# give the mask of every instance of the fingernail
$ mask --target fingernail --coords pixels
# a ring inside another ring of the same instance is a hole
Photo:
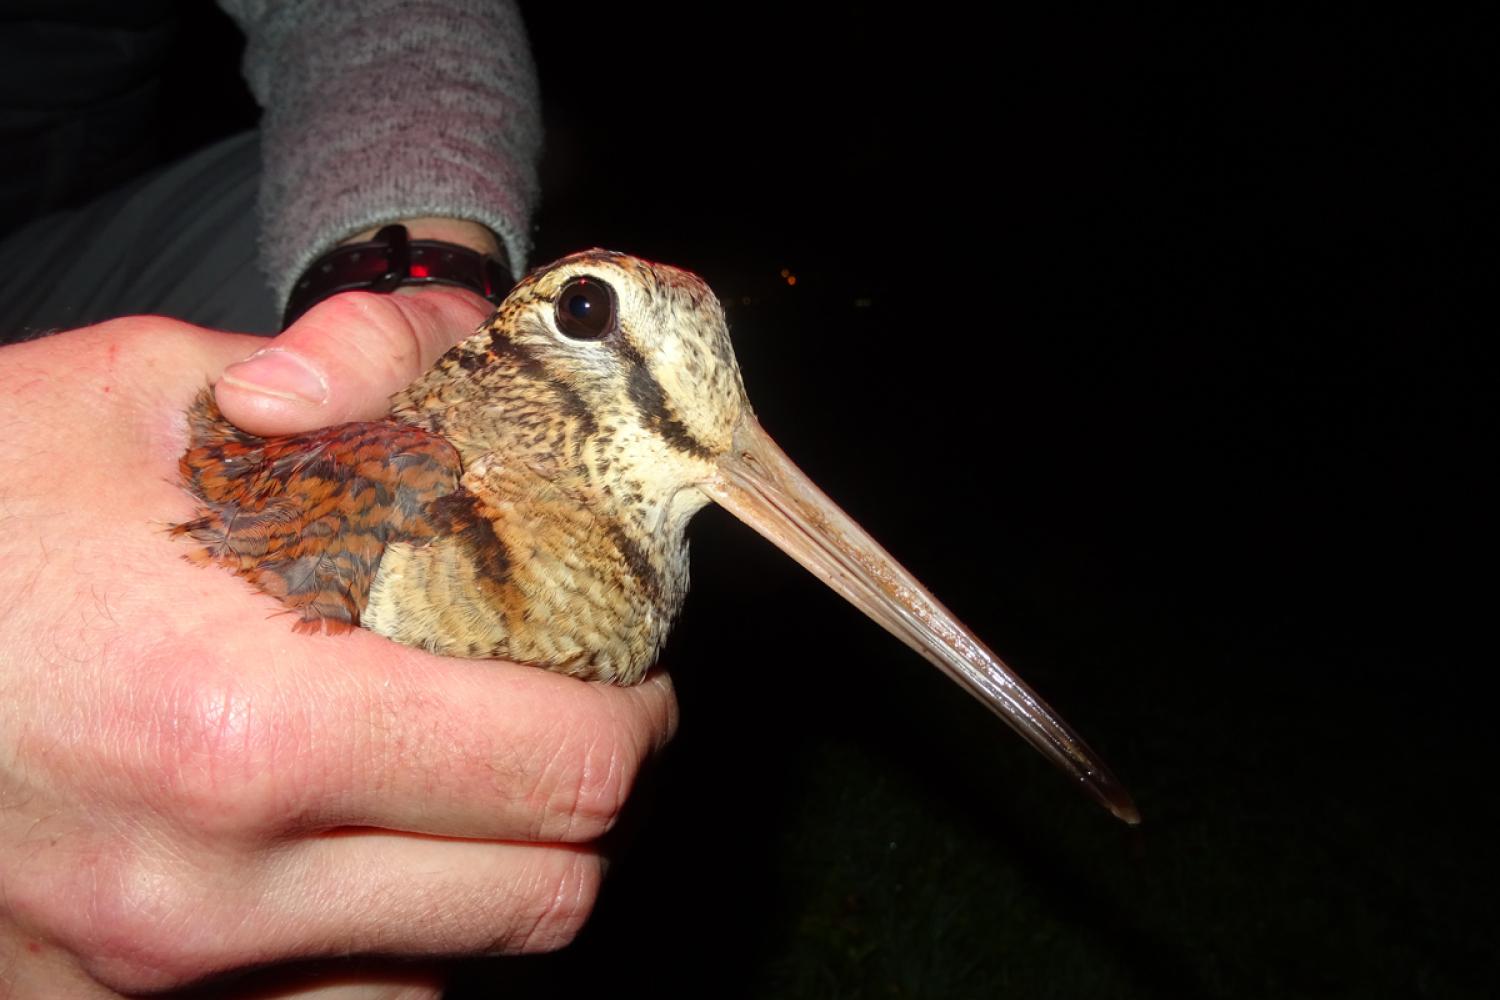
[[[328,386],[323,376],[306,361],[297,355],[283,349],[268,348],[257,352],[248,358],[225,369],[221,381],[235,386],[274,397],[319,406],[327,400]]]

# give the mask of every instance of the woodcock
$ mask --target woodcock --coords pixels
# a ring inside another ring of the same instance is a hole
[[[622,685],[640,681],[660,650],[688,588],[687,523],[711,499],[734,513],[982,701],[1122,820],[1139,821],[1127,791],[1062,719],[794,466],[757,423],[747,399],[720,304],[705,283],[689,272],[598,249],[569,256],[534,272],[515,287],[490,321],[395,398],[389,417],[280,438],[258,438],[227,424],[206,391],[189,411],[191,442],[179,468],[199,507],[196,518],[172,529],[205,545],[196,557],[228,567],[299,614],[301,630],[340,632],[358,626],[443,655],[503,658]]]

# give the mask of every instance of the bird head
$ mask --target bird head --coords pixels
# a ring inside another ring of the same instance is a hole
[[[397,400],[397,414],[447,435],[468,463],[477,455],[497,455],[506,461],[553,462],[559,473],[589,479],[611,502],[651,513],[644,523],[680,531],[693,512],[713,500],[767,538],[984,703],[1116,816],[1133,823],[1139,817],[1127,793],[1101,761],[1055,712],[789,460],[757,422],[746,396],[721,307],[707,285],[687,271],[596,249],[576,254],[533,272],[512,291],[491,321]]]
[[[691,272],[613,252],[596,250],[573,255],[534,273],[511,294],[522,307],[506,327],[512,346],[530,351],[551,380],[570,389],[597,417],[609,416],[623,425],[637,425],[659,436],[672,448],[700,459],[711,459],[730,450],[735,426],[748,404],[721,306],[709,287]]]
[[[490,322],[444,357],[438,366],[397,398],[396,412],[432,426],[451,440],[468,461],[479,454],[503,454],[559,464],[562,475],[575,469],[623,504],[654,513],[653,522],[669,511],[689,516],[709,500],[691,486],[712,475],[720,458],[733,450],[735,431],[750,410],[719,300],[699,277],[684,270],[601,249],[574,254],[533,272],[513,289]]]

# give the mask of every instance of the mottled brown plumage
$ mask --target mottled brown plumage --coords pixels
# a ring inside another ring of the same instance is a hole
[[[687,522],[712,499],[761,532],[985,703],[1122,819],[1137,819],[1129,797],[1075,733],[866,534],[813,486],[760,429],[747,401],[719,303],[704,283],[689,272],[606,251],[587,251],[539,269],[517,285],[489,322],[394,399],[389,417],[286,438],[260,439],[227,425],[206,392],[191,410],[191,446],[180,462],[183,479],[200,505],[196,518],[173,529],[204,544],[196,558],[224,565],[299,613],[301,629],[366,627],[399,641],[447,655],[506,658],[597,680],[631,684],[645,675],[682,604],[688,583]]]
[[[391,417],[268,441],[229,426],[205,392],[191,411],[192,446],[181,461],[182,475],[203,508],[197,518],[174,529],[206,544],[198,557],[225,565],[300,613],[302,629],[364,627],[446,655],[508,658],[588,678],[630,683],[640,679],[660,649],[687,589],[686,522],[708,499],[690,485],[728,448],[745,399],[719,305],[701,279],[680,270],[601,251],[575,255],[534,274],[517,286],[489,322],[394,400]],[[604,338],[570,339],[557,330],[556,303],[563,286],[590,276],[612,291],[616,318]],[[666,381],[689,380],[701,403],[678,410],[657,372],[666,362],[679,367]]]
[[[424,544],[438,536],[440,523],[428,510],[433,501],[456,492],[461,468],[457,451],[439,436],[389,420],[346,424],[302,435],[267,440],[239,431],[222,418],[210,392],[202,392],[189,412],[192,445],[179,462],[184,481],[202,506],[198,518],[173,528],[173,534],[188,534],[205,544],[193,557],[226,565],[300,614],[297,630],[341,632],[358,625],[386,546],[395,540]]]

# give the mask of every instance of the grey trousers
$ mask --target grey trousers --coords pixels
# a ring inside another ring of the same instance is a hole
[[[255,202],[260,173],[258,135],[252,131],[231,137],[105,195],[85,206],[39,219],[0,240],[0,344],[127,315],[159,314],[222,330],[269,334],[279,329],[279,308],[258,266]]]

